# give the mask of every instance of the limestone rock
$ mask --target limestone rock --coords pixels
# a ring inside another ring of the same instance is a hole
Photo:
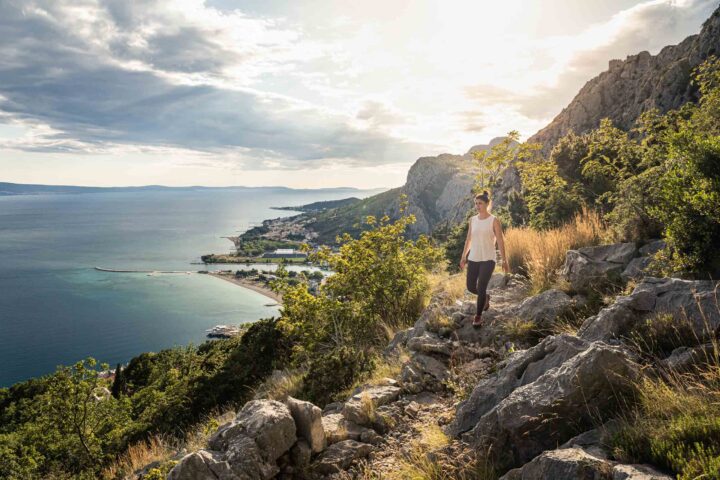
[[[167,480],[218,480],[218,478],[223,478],[228,480],[238,478],[233,475],[227,463],[222,460],[222,454],[219,452],[213,452],[205,450],[199,450],[199,451],[191,453],[182,458],[172,469],[168,474]],[[220,477],[221,472],[226,476]]]
[[[424,335],[412,338],[406,343],[409,350],[422,353],[435,353],[447,356],[450,356],[452,352],[452,348],[451,342],[441,339],[436,335],[426,332]]]
[[[639,252],[641,256],[648,256],[653,255],[666,247],[666,242],[663,240],[652,240],[647,243],[640,248]]]
[[[589,427],[597,416],[610,415],[615,412],[624,395],[632,391],[632,381],[637,377],[639,368],[629,353],[621,347],[611,346],[602,342],[595,342],[583,351],[575,355],[558,367],[547,370],[533,382],[519,387],[481,416],[472,430],[464,435],[464,439],[478,448],[485,449],[492,445],[492,449],[502,455],[500,463],[510,465],[521,465],[544,451],[555,447],[573,436],[576,428]],[[588,408],[588,399],[592,399],[592,409]]]
[[[589,341],[602,340],[624,336],[641,319],[652,313],[659,314],[666,313],[687,319],[700,338],[706,335],[708,329],[715,330],[720,326],[720,312],[716,306],[715,283],[711,281],[703,281],[683,280],[675,278],[659,278],[647,277],[635,287],[631,294],[625,297],[618,297],[614,304],[602,310],[596,315],[585,320],[578,333],[580,337]]]
[[[313,469],[320,474],[331,474],[338,473],[348,468],[354,460],[366,457],[372,450],[372,446],[367,444],[351,440],[345,440],[340,442],[335,443],[326,449],[313,464]]]
[[[499,479],[501,480],[612,480],[612,464],[604,459],[596,457],[580,448],[567,448],[562,449],[546,451],[522,467],[512,470]]]
[[[504,273],[493,273],[488,283],[488,289],[490,290],[504,287],[508,284],[510,277]]]
[[[327,444],[322,422],[322,412],[320,408],[309,402],[303,401],[290,397],[285,402],[289,409],[296,426],[298,436],[306,440],[315,454],[323,450]]]
[[[551,289],[526,299],[519,304],[513,313],[518,317],[527,321],[532,321],[537,325],[541,327],[546,327],[550,326],[557,316],[574,303],[567,294],[560,290],[556,289]]]
[[[248,437],[256,443],[265,461],[275,461],[296,442],[296,427],[290,411],[286,405],[273,400],[254,400],[245,404],[233,422],[222,427],[209,439],[209,444],[212,449],[222,451],[228,450],[237,439]]]
[[[616,465],[613,469],[613,473],[612,480],[674,480],[675,477],[668,475],[662,473],[647,465]]]
[[[477,385],[468,399],[460,404],[455,418],[448,428],[449,434],[456,436],[473,428],[482,416],[488,412],[517,388],[535,381],[547,371],[557,367],[587,348],[589,344],[585,341],[569,335],[547,336],[537,345],[527,350],[515,353],[503,368],[491,376],[483,380]]]
[[[400,396],[401,388],[394,386],[375,386],[364,390],[354,395],[347,400],[342,411],[342,415],[349,421],[361,425],[366,425],[371,424],[374,420],[371,416],[376,408],[396,400]]]
[[[312,450],[310,446],[305,439],[301,439],[290,449],[290,455],[292,462],[293,466],[297,468],[303,469],[309,466],[312,454]]]
[[[634,243],[619,243],[617,244],[605,245],[590,247],[584,247],[577,250],[569,250],[566,255],[566,260],[561,272],[563,276],[575,290],[582,290],[590,287],[594,284],[603,282],[612,277],[620,278],[621,274],[629,263],[638,253]]]
[[[340,413],[333,413],[322,417],[323,428],[325,432],[328,444],[332,444],[349,439],[355,440],[359,440],[362,434],[367,428],[358,425],[348,420]]]
[[[431,356],[423,354],[415,354],[410,361],[403,366],[400,377],[400,382],[404,390],[411,393],[417,393],[424,390],[438,391],[442,389],[442,382],[448,378],[448,367],[442,362]]]

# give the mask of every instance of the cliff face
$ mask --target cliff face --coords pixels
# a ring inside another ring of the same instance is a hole
[[[577,133],[583,133],[597,127],[601,119],[608,117],[621,129],[630,129],[641,113],[656,107],[663,112],[677,108],[689,101],[697,101],[697,89],[690,84],[692,70],[710,56],[720,53],[720,7],[704,24],[700,33],[687,38],[678,45],[665,47],[655,56],[645,52],[630,56],[625,60],[610,60],[609,69],[591,80],[584,86],[569,105],[547,126],[531,137],[529,141],[543,144],[546,152],[571,130]]]

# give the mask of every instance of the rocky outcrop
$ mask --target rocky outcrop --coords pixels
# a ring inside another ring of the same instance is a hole
[[[688,102],[697,100],[697,89],[690,83],[692,70],[710,56],[720,52],[720,10],[716,10],[704,24],[700,34],[688,37],[676,46],[667,46],[654,56],[645,51],[624,60],[610,60],[609,69],[586,83],[568,106],[547,126],[531,137],[528,141],[541,143],[547,153],[567,132],[584,133],[597,127],[601,119],[610,118],[617,127],[628,130],[643,112],[656,108],[663,112],[677,108]]]
[[[557,289],[551,289],[543,292],[536,296],[530,297],[525,300],[514,310],[514,314],[518,317],[526,321],[531,321],[538,327],[542,329],[547,329],[559,315],[566,311],[574,303],[570,296],[564,292]]]
[[[661,279],[646,277],[633,291],[630,295],[617,298],[614,304],[602,310],[597,315],[587,318],[580,328],[578,334],[581,338],[591,341],[625,337],[637,322],[653,314],[670,314],[690,324],[699,339],[720,328],[720,309],[718,309],[718,296],[715,282],[684,280],[673,278],[665,278]]]
[[[517,388],[482,415],[472,429],[463,436],[464,440],[484,451],[491,451],[500,465],[513,466],[521,465],[546,450],[552,449],[573,436],[578,429],[591,426],[594,418],[603,417],[615,412],[625,395],[632,391],[632,382],[638,375],[638,367],[630,353],[621,347],[595,342],[560,366],[545,371],[534,381]],[[587,403],[592,398],[592,404]]]
[[[581,448],[563,448],[544,452],[522,467],[510,471],[499,480],[644,480],[673,480],[671,476],[664,474],[646,465],[635,465],[617,464],[604,456],[591,453]]]
[[[560,274],[568,281],[573,289],[577,291],[582,291],[597,284],[620,279],[622,273],[638,252],[634,243],[620,243],[614,244],[579,248],[575,250],[568,250],[565,262]]]
[[[548,336],[535,347],[514,354],[497,373],[479,383],[472,393],[469,399],[460,404],[455,418],[448,428],[450,435],[457,436],[474,428],[483,416],[489,412],[517,388],[534,382],[547,371],[560,366],[567,360],[575,356],[588,347],[588,343],[570,335]]]

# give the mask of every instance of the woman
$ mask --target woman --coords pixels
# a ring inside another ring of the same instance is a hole
[[[495,268],[496,253],[495,246],[496,240],[503,261],[502,266],[504,272],[509,273],[509,267],[506,258],[504,240],[501,225],[498,219],[489,212],[490,203],[489,194],[486,190],[475,196],[475,206],[478,213],[470,218],[467,236],[459,265],[461,270],[468,264],[467,279],[467,289],[477,295],[477,313],[474,318],[472,325],[476,327],[482,327],[482,312],[488,309],[490,297],[486,292],[488,283]]]

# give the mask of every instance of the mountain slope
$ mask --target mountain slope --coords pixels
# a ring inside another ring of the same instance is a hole
[[[655,57],[645,51],[622,60],[610,60],[609,69],[586,83],[569,105],[548,125],[531,137],[529,141],[543,144],[545,152],[549,152],[559,139],[572,130],[576,133],[583,133],[597,127],[602,118],[610,118],[615,125],[623,129],[631,128],[641,113],[656,107],[663,112],[677,108],[688,102],[697,100],[697,90],[690,82],[692,70],[709,57],[720,53],[720,7],[704,23],[700,33],[687,38],[677,45],[664,47]]]
[[[468,152],[462,155],[443,154],[432,157],[421,157],[410,167],[405,185],[362,200],[353,204],[325,211],[314,215],[314,221],[309,224],[309,229],[318,234],[317,241],[321,243],[333,243],[335,236],[345,232],[355,236],[362,230],[363,219],[368,215],[380,216],[387,214],[393,219],[399,216],[400,196],[405,193],[408,203],[407,212],[416,215],[416,223],[409,228],[409,235],[414,238],[421,234],[428,234],[438,227],[446,223],[453,225],[464,219],[467,212],[472,206],[471,190],[478,172],[472,153],[476,151],[488,150],[503,139],[495,138],[489,144],[473,146]]]

